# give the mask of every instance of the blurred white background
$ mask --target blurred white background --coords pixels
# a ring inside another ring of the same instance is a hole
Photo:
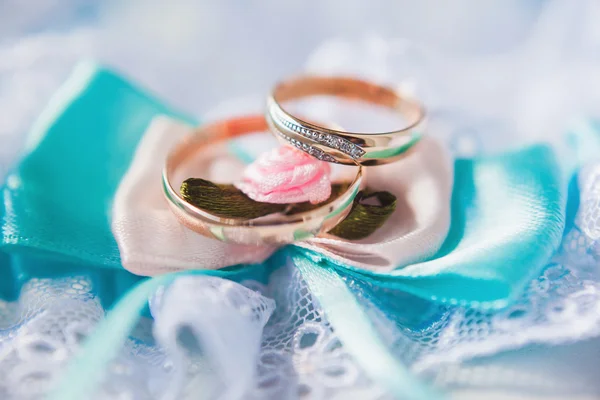
[[[535,139],[563,131],[570,120],[596,113],[600,81],[597,67],[600,53],[600,4],[594,0],[538,0],[525,2],[516,0],[392,1],[329,0],[315,1],[279,1],[107,0],[31,0],[1,0],[0,5],[0,119],[0,176],[12,161],[32,120],[78,60],[93,59],[114,67],[175,105],[200,117],[223,100],[246,95],[263,95],[280,78],[303,70],[307,64],[314,70],[331,54],[334,64],[346,61],[350,72],[355,63],[367,61],[361,68],[386,68],[381,79],[416,79],[418,90],[431,110],[469,121],[475,130],[489,129],[490,144],[507,134]],[[412,53],[398,50],[399,40],[409,42]],[[362,43],[362,52],[349,57],[355,43]]]

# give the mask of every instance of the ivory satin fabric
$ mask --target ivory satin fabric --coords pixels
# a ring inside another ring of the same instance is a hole
[[[137,274],[150,275],[185,269],[217,269],[241,263],[256,263],[264,261],[276,248],[271,246],[247,246],[228,244],[204,237],[182,226],[170,211],[162,193],[161,177],[162,168],[169,149],[192,131],[190,127],[173,119],[158,117],[153,121],[141,140],[129,169],[118,188],[114,201],[112,229],[119,246],[123,267]],[[440,143],[431,138],[426,138],[411,151],[407,158],[397,163],[367,169],[367,188],[374,190],[389,190],[398,197],[398,205],[396,211],[379,231],[367,238],[359,241],[348,241],[327,235],[296,244],[355,267],[376,271],[388,271],[411,262],[421,261],[434,254],[440,247],[446,236],[450,222],[450,202],[453,174],[453,169],[449,154]],[[205,150],[210,154],[211,164],[191,166],[188,177],[199,176],[222,182],[231,182],[241,175],[244,165],[227,156],[227,147],[223,145]],[[267,151],[269,133],[263,133],[268,136],[259,141]],[[344,170],[343,175],[352,173]],[[252,151],[262,151],[255,147]]]

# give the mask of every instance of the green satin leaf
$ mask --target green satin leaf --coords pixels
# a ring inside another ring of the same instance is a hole
[[[251,199],[233,185],[229,184],[216,184],[207,180],[196,178],[188,178],[182,184],[180,190],[182,197],[191,204],[202,209],[223,217],[242,218],[253,219],[271,214],[284,212],[287,208],[287,204],[278,204],[258,202]]]
[[[351,240],[358,240],[368,237],[383,225],[396,209],[396,196],[387,191],[383,191],[370,193],[365,191],[359,193],[349,214],[346,218],[328,233],[344,239]],[[377,204],[370,204],[369,200],[376,200]]]
[[[313,204],[307,202],[291,205],[259,202],[251,199],[233,185],[229,184],[217,184],[201,178],[188,178],[182,184],[180,190],[182,197],[188,202],[202,209],[223,217],[242,218],[252,219],[276,213],[282,213],[291,214],[309,211],[327,203]],[[349,215],[329,233],[344,239],[355,240],[367,237],[380,228],[394,211],[396,207],[396,197],[388,192],[360,192],[357,196]],[[335,199],[347,188],[347,184],[333,184],[332,193],[328,201]],[[369,201],[375,201],[374,205]]]

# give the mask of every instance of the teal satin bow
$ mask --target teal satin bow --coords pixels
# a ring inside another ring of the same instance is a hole
[[[117,247],[110,231],[110,207],[117,185],[128,167],[137,144],[152,118],[162,113],[191,122],[190,118],[169,108],[113,73],[92,64],[84,64],[58,93],[32,130],[26,156],[9,176],[3,191],[5,202],[1,211],[3,232],[2,249],[8,256],[1,259],[3,269],[22,280],[40,274],[71,273],[56,266],[67,264],[96,274],[96,281],[113,282],[111,289],[99,292],[109,303],[125,292],[125,298],[116,305],[74,363],[69,378],[59,391],[61,398],[75,398],[96,381],[98,371],[104,367],[144,307],[148,295],[158,286],[169,282],[175,274],[142,281],[135,289],[127,290],[140,279],[122,270]],[[456,160],[451,229],[446,242],[435,257],[385,274],[356,270],[324,258],[318,254],[289,247],[284,250],[295,262],[324,308],[328,318],[341,335],[341,339],[371,377],[395,394],[415,398],[431,398],[429,391],[411,379],[404,368],[391,357],[371,326],[367,316],[341,278],[345,275],[380,286],[402,290],[424,299],[474,307],[502,307],[517,296],[528,281],[539,272],[560,243],[565,222],[566,182],[572,168],[561,165],[550,146],[538,145],[500,156]],[[270,265],[261,265],[249,269],[236,267],[215,274],[237,280],[243,275],[263,280],[268,276]],[[17,284],[0,286],[6,296],[16,294]]]

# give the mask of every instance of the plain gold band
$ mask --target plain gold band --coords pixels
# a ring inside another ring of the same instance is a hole
[[[391,88],[374,84],[354,78],[334,77],[306,76],[285,81],[277,85],[267,100],[266,121],[281,142],[298,142],[309,145],[322,151],[325,155],[313,155],[324,161],[346,164],[359,163],[366,166],[386,164],[398,160],[420,140],[424,131],[425,112],[423,106],[414,100],[403,97]],[[299,118],[286,111],[281,104],[288,101],[315,95],[325,95],[363,101],[390,108],[400,113],[409,121],[407,126],[395,131],[359,133],[330,129]]]
[[[358,166],[356,176],[345,192],[332,201],[311,211],[289,215],[275,214],[255,219],[229,218],[217,216],[199,208],[185,201],[180,194],[172,185],[172,178],[182,164],[211,144],[253,132],[266,131],[268,127],[263,116],[252,116],[232,119],[203,126],[176,146],[167,158],[162,177],[164,193],[171,209],[180,222],[190,229],[205,236],[221,240],[226,242],[257,245],[262,244],[284,244],[311,238],[330,230],[345,218],[352,208],[353,202],[360,189],[363,178],[363,168]]]

